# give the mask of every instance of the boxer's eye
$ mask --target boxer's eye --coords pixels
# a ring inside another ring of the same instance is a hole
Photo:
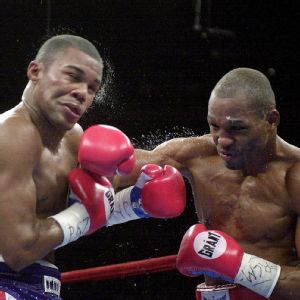
[[[78,74],[72,73],[68,73],[67,75],[69,78],[70,79],[74,81],[78,81],[79,79],[79,78]]]
[[[88,89],[90,94],[96,94],[97,93],[99,89],[98,86],[89,86],[89,88]]]
[[[230,130],[233,131],[241,131],[246,129],[246,127],[241,125],[234,125],[230,127]]]

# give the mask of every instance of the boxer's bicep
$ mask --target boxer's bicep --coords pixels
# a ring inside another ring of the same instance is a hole
[[[27,182],[23,182],[12,179],[13,174],[6,174],[1,176],[0,177],[0,181],[2,181],[0,189],[1,198],[0,203],[0,224],[1,246],[6,247],[7,251],[11,251],[12,248],[21,246],[27,237],[29,232],[28,228],[33,228],[35,217],[35,209],[36,205],[34,184],[27,179]],[[1,253],[5,250],[1,248]]]
[[[0,176],[0,231],[1,239],[0,252],[5,258],[17,253],[18,250],[27,246],[25,245],[32,242],[34,229],[36,225],[36,190],[32,174],[34,165],[33,149],[26,149],[26,145],[23,144],[23,148],[18,147],[13,143],[5,142],[1,142],[2,149],[0,152],[0,163],[1,167]]]
[[[140,149],[135,149],[135,158],[136,156],[135,166],[133,171],[130,175],[126,176],[115,176],[113,180],[113,184],[114,188],[124,187],[135,184],[140,172],[140,170],[144,165],[149,164],[155,164],[163,166],[166,165],[170,165],[180,170],[182,169],[182,164],[178,161],[176,161],[176,150],[172,146],[170,147],[165,143],[159,147],[158,147],[151,151]],[[173,146],[175,146],[173,142]]]
[[[114,178],[113,182],[114,188],[124,187],[135,183],[141,167],[147,164],[157,164],[162,166],[167,165],[171,165],[177,169],[186,177],[190,177],[190,168],[195,162],[195,160],[200,159],[209,155],[212,149],[211,142],[208,146],[208,138],[204,136],[200,137],[176,138],[167,141],[157,146],[151,151],[140,149],[135,149],[136,162],[134,170],[129,176],[119,177]]]
[[[157,162],[155,162],[161,165],[171,165],[179,170],[182,169],[189,155],[189,150],[187,146],[188,144],[188,139],[186,138],[176,138],[165,142],[159,145],[152,151],[152,155]]]
[[[151,163],[155,163],[156,157],[152,156],[152,151],[150,151],[139,149],[135,149],[135,165],[133,170],[129,175],[123,176],[116,176],[115,175],[113,179],[110,178],[112,182],[114,189],[122,188],[123,187],[127,187],[135,184],[140,172],[140,169],[146,164]]]
[[[300,217],[298,216],[296,224],[295,240],[295,242],[297,254],[297,255],[300,259]]]
[[[296,164],[289,170],[288,171],[286,177],[286,186],[289,197],[290,197],[289,202],[291,206],[291,209],[296,213],[297,217],[296,229],[295,236],[295,243],[298,256],[299,258],[300,256],[300,164]]]
[[[299,164],[297,163],[292,166],[287,172],[286,177],[286,186],[287,192],[289,196],[289,202],[291,205],[292,210],[296,212],[296,213],[300,218],[300,162]]]

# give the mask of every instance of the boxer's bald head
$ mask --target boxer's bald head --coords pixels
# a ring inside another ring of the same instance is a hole
[[[263,117],[269,111],[276,108],[276,103],[274,93],[270,83],[266,76],[262,73],[256,70],[248,68],[238,68],[232,70],[223,76],[219,81],[214,88],[212,92],[211,97],[224,98],[232,98],[243,95],[243,99],[249,100],[249,104],[252,111],[254,109],[257,113]]]

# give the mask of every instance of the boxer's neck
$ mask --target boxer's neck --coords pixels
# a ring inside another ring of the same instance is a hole
[[[28,98],[23,98],[23,106],[26,111],[27,111],[32,122],[39,132],[44,146],[54,151],[58,150],[62,140],[66,133],[66,131],[61,129],[56,128],[51,124],[49,122],[31,103],[26,99]]]

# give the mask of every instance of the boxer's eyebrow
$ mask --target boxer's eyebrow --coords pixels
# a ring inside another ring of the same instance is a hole
[[[236,121],[232,120],[234,121],[229,121],[229,128],[239,130],[246,129],[250,126],[248,124],[243,121],[237,120]]]
[[[85,74],[85,72],[80,68],[76,66],[72,65],[66,65],[65,68],[72,69],[81,75],[81,76]],[[96,80],[94,80],[96,84],[100,85],[101,84],[101,80],[100,80],[96,78],[94,79]]]
[[[237,125],[244,124],[246,123],[242,120],[238,120],[240,119],[235,120],[229,119],[228,122],[232,125]]]
[[[225,118],[224,122],[221,121],[217,119],[213,116],[208,114],[207,117],[207,121],[209,125],[216,126],[224,126],[229,129],[233,129],[237,128],[241,129],[245,129],[249,127],[249,123],[246,121],[242,119],[237,119]]]
[[[84,74],[84,71],[78,67],[73,65],[66,65],[65,68],[72,69],[81,74]]]

